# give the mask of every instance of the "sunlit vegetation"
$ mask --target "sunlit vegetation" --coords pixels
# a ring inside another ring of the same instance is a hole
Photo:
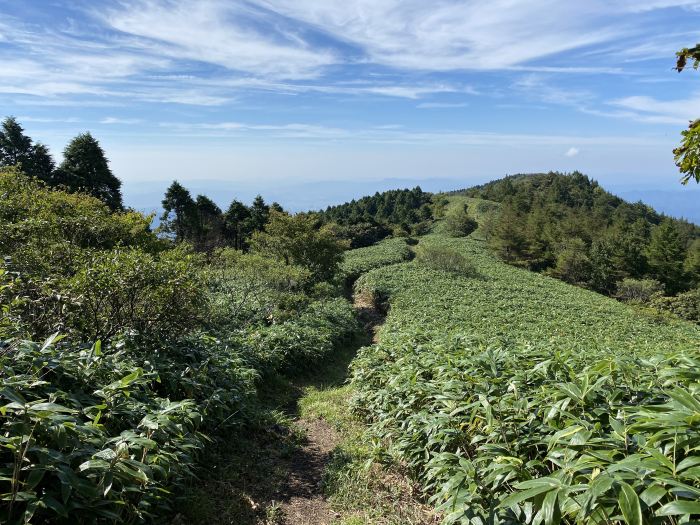
[[[0,171],[0,251],[4,257],[0,273],[0,377],[3,383],[0,392],[0,520],[4,523],[122,522],[157,521],[171,514],[192,477],[202,468],[197,462],[210,442],[242,430],[259,416],[255,401],[261,380],[272,374],[307,369],[353,336],[358,327],[353,311],[335,280],[344,245],[310,218],[273,211],[246,254],[229,247],[204,256],[187,243],[159,237],[150,228],[151,218],[132,211],[114,211],[97,197],[54,189],[13,169]]]
[[[664,217],[642,203],[630,204],[605,191],[594,181],[579,173],[568,175],[551,173],[547,174],[512,176],[464,191],[465,195],[496,201],[502,205],[482,221],[491,247],[506,262],[551,275],[570,283],[589,288],[607,295],[616,296],[626,279],[654,280],[660,283],[659,296],[670,298],[696,288],[700,282],[696,261],[700,259],[700,227],[686,221]],[[660,306],[673,303],[673,298],[655,303]]]
[[[367,246],[384,238],[391,234],[402,236],[426,233],[437,213],[430,193],[423,192],[419,186],[411,190],[392,190],[353,200],[345,204],[329,207],[321,213],[324,220],[336,223],[338,232],[351,242],[351,248]]]
[[[411,248],[406,239],[401,237],[384,240],[372,246],[346,251],[341,267],[342,271],[348,282],[352,282],[363,274],[373,269],[409,260],[413,255]]]
[[[699,515],[700,482],[694,467],[699,461],[700,430],[695,421],[700,410],[697,388],[700,330],[691,324],[648,316],[625,304],[545,276],[512,267],[496,260],[480,240],[432,236],[421,239],[418,247],[458,254],[475,266],[476,273],[451,272],[415,261],[373,270],[359,279],[356,288],[389,298],[390,311],[378,344],[364,349],[354,363],[354,384],[359,393],[355,407],[368,422],[388,461],[408,467],[448,523],[674,523]]]
[[[700,228],[687,222],[662,216],[645,205],[624,203],[581,174],[516,176],[450,195],[431,195],[419,189],[388,191],[319,212],[291,214],[259,197],[249,206],[235,200],[224,211],[205,195],[194,196],[176,181],[167,189],[159,228],[150,228],[154,217],[126,209],[99,143],[86,133],[70,142],[58,169],[44,146],[25,136],[15,119],[4,120],[0,138],[0,523],[161,523],[186,518],[189,522],[279,520],[279,506],[248,501],[245,482],[277,483],[286,476],[262,458],[268,453],[282,457],[304,441],[284,406],[298,402],[299,414],[323,419],[343,433],[321,484],[346,523],[415,524],[438,518],[445,524],[681,524],[700,519]],[[352,382],[343,384],[351,359]],[[375,328],[389,314],[375,341]],[[347,298],[354,286],[355,309]],[[221,482],[230,492],[211,490]]]

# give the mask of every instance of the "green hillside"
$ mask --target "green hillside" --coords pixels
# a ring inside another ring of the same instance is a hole
[[[698,462],[700,404],[697,397],[700,329],[688,322],[663,320],[601,295],[497,261],[476,233],[468,238],[450,238],[438,232],[419,239],[418,249],[458,253],[474,267],[452,271],[416,260],[373,270],[359,279],[357,290],[389,299],[390,311],[377,345],[365,348],[353,364],[353,383],[359,394],[356,407],[371,425],[372,433],[395,463],[407,465],[449,523],[490,523],[498,517],[501,523],[606,523],[626,521],[637,511],[646,516],[679,516],[697,514],[700,487],[694,467]],[[470,208],[482,203],[470,199]]]
[[[553,174],[506,179],[468,193],[431,195],[417,189],[382,193],[326,212],[290,214],[259,199],[251,208],[232,206],[228,221],[201,196],[196,214],[185,189],[172,185],[168,228],[150,229],[151,217],[110,205],[104,196],[43,182],[12,168],[0,170],[0,509],[1,523],[170,523],[264,525],[319,523],[324,525],[545,524],[690,524],[700,516],[700,325],[680,319],[698,319],[700,254],[694,226],[665,219],[643,206],[617,202],[585,176]],[[615,297],[589,289],[601,268],[610,268]],[[553,252],[545,269],[532,266],[535,245]],[[644,303],[621,296],[621,292],[653,291]],[[523,233],[520,260],[510,250]],[[605,246],[640,249],[632,252],[604,251]],[[494,189],[516,185],[503,197]],[[646,273],[632,274],[635,259]]]

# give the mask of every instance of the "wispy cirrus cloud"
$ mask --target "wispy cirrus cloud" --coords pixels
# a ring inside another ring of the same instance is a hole
[[[463,108],[468,106],[468,104],[464,102],[460,103],[438,102],[427,102],[425,103],[421,103],[416,106],[419,109],[448,109]]]
[[[620,109],[615,112],[609,113],[608,116],[627,118],[641,122],[663,124],[684,125],[700,116],[700,92],[696,92],[693,96],[685,99],[663,100],[648,96],[629,96],[610,101],[609,105]]]
[[[614,49],[627,49],[627,57],[642,56],[649,50],[646,13],[673,8],[695,9],[697,2],[677,0],[643,2],[593,0],[584,4],[549,0],[496,0],[486,3],[475,0],[443,0],[431,3],[420,0],[232,0],[203,0],[195,3],[182,0],[110,0],[96,7],[89,4],[65,4],[57,23],[30,23],[9,14],[0,20],[1,49],[0,93],[23,97],[21,103],[76,100],[91,104],[122,104],[126,101],[197,106],[222,106],[236,101],[240,93],[263,91],[285,94],[312,93],[418,99],[441,93],[480,95],[483,91],[453,77],[466,71],[532,72],[537,74],[618,75],[626,72],[619,64],[604,62]],[[558,93],[552,88],[541,96],[552,103],[563,103],[584,93]],[[590,62],[591,50],[621,42]],[[543,62],[568,52],[573,54],[563,63]],[[360,84],[351,86],[346,79],[349,73]],[[688,32],[678,31],[674,38],[686,38]],[[522,81],[516,88],[527,91]]]
[[[400,126],[392,124],[367,127],[346,127],[330,126],[319,123],[267,123],[263,124],[234,121],[220,122],[161,122],[157,126],[182,136],[204,136],[221,138],[232,137],[257,141],[267,141],[271,139],[294,139],[318,141],[348,141],[378,144],[433,144],[471,146],[511,146],[515,144],[519,146],[568,146],[572,143],[589,146],[647,146],[659,144],[658,138],[646,137],[599,135],[563,135],[516,133],[503,133],[452,129],[432,130],[405,129]],[[569,147],[564,154],[570,158],[580,153],[578,147]]]
[[[317,76],[321,68],[338,62],[339,58],[332,49],[312,44],[298,27],[271,13],[247,2],[225,2],[213,0],[203,0],[194,3],[168,0],[135,0],[120,3],[113,9],[95,9],[94,15],[112,29],[133,37],[132,45],[144,51],[179,61],[190,60],[216,65],[228,70],[252,73],[265,77],[284,78],[304,78]]]
[[[568,88],[560,87],[550,82],[548,78],[538,74],[533,73],[517,79],[511,87],[532,99],[551,104],[563,105],[578,108],[582,108],[594,101],[595,96],[590,90],[578,88]]]
[[[525,65],[529,62],[564,52],[610,41],[621,36],[634,33],[634,25],[610,19],[609,15],[638,10],[632,3],[615,7],[601,0],[594,0],[585,4],[544,0],[517,1],[511,0],[495,0],[490,2],[460,1],[424,2],[420,0],[387,0],[380,2],[369,0],[328,0],[322,3],[311,0],[261,0],[257,2],[281,14],[308,24],[364,51],[369,61],[393,67],[434,71],[465,70],[495,70]]]

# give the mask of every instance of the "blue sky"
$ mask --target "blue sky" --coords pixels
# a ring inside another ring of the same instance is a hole
[[[671,152],[688,120],[700,117],[700,72],[673,72],[675,50],[700,42],[700,0],[589,0],[582,2],[543,0],[308,0],[192,1],[160,0],[100,1],[0,0],[0,115],[16,115],[32,137],[48,144],[56,157],[73,135],[88,129],[102,142],[128,196],[137,196],[142,188],[174,179],[215,189],[226,185],[267,188],[303,186],[308,198],[315,181],[350,181],[365,189],[384,179],[440,180],[440,186],[465,186],[515,172],[579,169],[613,188],[668,189],[679,181]]]

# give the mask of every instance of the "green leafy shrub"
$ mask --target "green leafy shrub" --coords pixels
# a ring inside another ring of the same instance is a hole
[[[468,258],[461,253],[451,248],[437,245],[420,245],[416,250],[416,262],[421,265],[436,270],[455,273],[465,276],[472,276],[477,274],[475,267]]]
[[[173,402],[156,395],[152,389],[158,374],[146,372],[123,350],[113,347],[102,349],[99,344],[89,347],[75,346],[51,337],[43,345],[19,340],[0,351],[0,376],[3,386],[0,394],[3,404],[0,414],[0,491],[3,495],[0,507],[0,521],[7,523],[49,522],[56,523],[107,521],[140,521],[168,510],[167,489],[190,473],[197,452],[203,445],[202,438],[197,432],[202,416],[192,401]]]
[[[469,214],[467,205],[454,207],[447,212],[444,219],[444,226],[446,233],[451,236],[456,237],[461,237],[468,236],[477,229],[478,225],[477,221],[472,218]]]
[[[682,293],[672,297],[667,297],[659,295],[653,296],[649,303],[652,307],[662,311],[668,311],[681,318],[692,322],[700,323],[700,288]]]
[[[318,217],[311,214],[298,214],[293,216],[285,213],[272,210],[270,214],[270,218],[263,232],[255,232],[251,239],[251,247],[254,252],[282,261],[288,265],[299,266],[309,271],[314,282],[330,280],[336,275],[346,247],[342,242],[337,240],[330,230],[320,224]]]
[[[162,249],[163,245],[150,230],[151,218],[136,212],[126,212],[114,213],[99,199],[83,194],[71,194],[46,187],[36,179],[31,179],[13,169],[0,169],[0,231],[4,232],[0,238],[0,253],[13,259],[14,269],[18,271],[45,269],[53,267],[64,268],[65,273],[70,271],[72,259],[71,255],[77,249],[107,249],[119,246],[135,246],[151,251]]]
[[[391,238],[372,246],[346,251],[341,266],[341,270],[347,282],[352,282],[361,275],[375,268],[398,263],[408,260],[413,256],[405,238]]]
[[[209,314],[207,318],[207,326],[215,330],[237,330],[252,325],[281,322],[308,303],[309,298],[302,292],[310,286],[312,279],[310,270],[256,254],[248,254],[232,249],[216,250],[204,274],[208,290]]]
[[[76,263],[76,273],[68,277],[52,276],[43,279],[19,273],[17,292],[20,296],[21,315],[30,333],[44,337],[53,332],[76,333],[83,340],[108,339],[121,332],[134,331],[151,338],[168,339],[174,334],[182,334],[200,325],[201,310],[205,305],[204,291],[198,270],[202,258],[184,248],[151,254],[135,248],[106,250],[85,250],[75,255],[82,263]]]
[[[419,236],[426,235],[432,231],[433,225],[433,221],[422,221],[411,226],[411,235]]]
[[[557,253],[555,267],[546,273],[572,284],[585,285],[590,281],[593,267],[588,255],[588,249],[584,241],[578,238],[571,238],[560,244]]]
[[[650,301],[652,297],[658,294],[662,294],[664,290],[663,284],[658,281],[651,279],[634,279],[628,278],[618,283],[616,296],[619,300],[645,303]]]
[[[391,230],[384,225],[374,222],[363,222],[352,224],[345,224],[329,223],[327,226],[336,238],[348,244],[351,249],[355,249],[370,246],[384,239],[391,234]]]
[[[308,368],[316,361],[326,356],[341,344],[346,342],[358,331],[358,325],[351,305],[345,299],[338,298],[330,300],[313,302],[296,318],[284,323],[251,331],[246,339],[245,344],[251,347],[257,369],[264,371],[296,370]]]

